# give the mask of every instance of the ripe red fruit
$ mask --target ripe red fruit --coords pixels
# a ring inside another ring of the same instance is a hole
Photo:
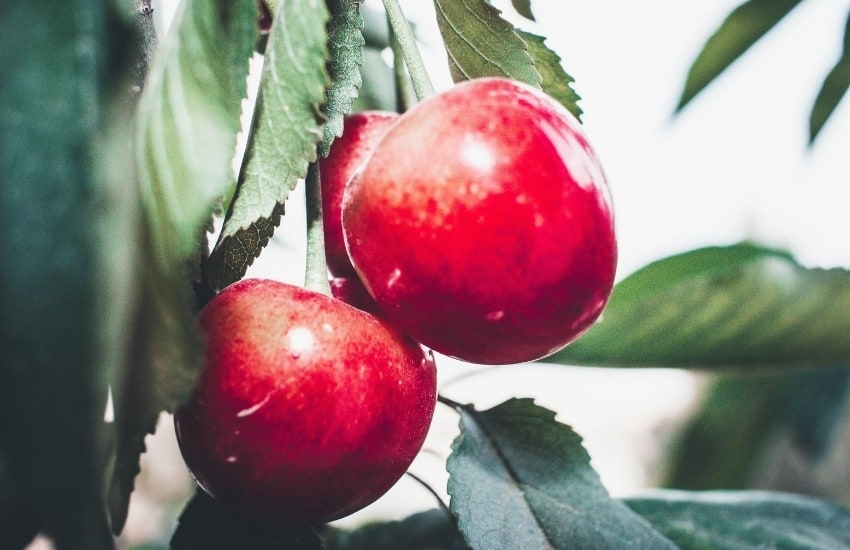
[[[467,361],[488,364],[516,363],[543,358],[574,340],[598,318],[610,294],[616,270],[617,250],[609,191],[600,163],[580,128],[579,122],[553,99],[531,87],[505,79],[485,78],[466,82],[426,100],[399,117],[376,148],[363,170],[350,182],[343,202],[343,227],[349,254],[359,275],[386,318],[433,350]]]
[[[322,195],[323,225],[327,262],[330,272],[337,277],[354,278],[356,274],[348,257],[343,238],[341,222],[341,204],[346,184],[369,157],[377,144],[392,124],[399,117],[397,113],[381,111],[365,111],[346,116],[344,120],[343,134],[332,143],[328,156],[319,161]]]
[[[185,461],[202,488],[225,505],[254,518],[286,525],[313,525],[337,519],[362,508],[381,496],[403,475],[423,444],[434,410],[436,398],[436,374],[433,358],[424,354],[420,346],[375,317],[325,295],[275,281],[253,279],[233,284],[209,302],[197,317],[205,339],[207,365],[189,401],[175,415],[177,435]]]

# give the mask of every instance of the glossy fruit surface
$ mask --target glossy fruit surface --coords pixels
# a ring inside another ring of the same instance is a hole
[[[224,505],[253,518],[284,525],[314,525],[349,515],[380,497],[403,475],[423,444],[434,411],[436,396],[436,376],[433,358],[424,354],[420,346],[373,316],[324,295],[279,282],[255,279],[232,284],[211,301],[197,317],[207,344],[207,365],[191,398],[174,416],[182,456],[201,487]]]
[[[343,238],[341,222],[341,204],[345,187],[357,169],[361,167],[389,128],[398,117],[397,113],[381,111],[365,111],[345,116],[342,135],[333,141],[327,157],[319,161],[322,189],[323,224],[327,262],[329,270],[334,276],[353,278],[356,274],[348,257]]]
[[[611,292],[616,269],[617,251],[609,190],[600,163],[574,117],[559,104],[536,89],[504,79],[488,78],[465,82],[424,101],[399,117],[378,145],[368,163],[349,184],[343,203],[343,227],[349,254],[362,281],[388,320],[426,346],[459,359],[484,364],[518,363],[544,357],[574,340],[598,318]]]

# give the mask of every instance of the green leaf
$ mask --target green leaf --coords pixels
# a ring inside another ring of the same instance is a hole
[[[629,276],[616,286],[600,321],[576,342],[542,361],[569,364],[645,367],[728,368],[740,369],[832,366],[850,361],[850,316],[850,272],[843,269],[806,269],[787,254],[749,244],[735,246],[703,248],[654,262]]]
[[[342,135],[343,127],[343,117],[352,111],[352,104],[362,83],[360,68],[364,62],[363,47],[365,43],[362,31],[364,22],[359,7],[362,0],[327,0],[331,17],[328,27],[328,41],[329,59],[328,68],[331,84],[326,93],[326,99],[323,111],[327,120],[324,129],[324,138],[319,147],[319,154],[326,157],[334,139]]]
[[[312,528],[295,528],[279,527],[262,524],[249,517],[243,516],[223,506],[199,489],[194,496],[187,504],[180,517],[178,526],[172,537],[170,545],[171,550],[230,550],[241,548],[256,550],[324,550],[325,546],[318,532]]]
[[[406,550],[467,550],[468,548],[454,523],[445,510],[433,509],[412,515],[399,521],[394,521],[367,523],[353,530],[329,529],[325,534],[325,540],[328,550],[394,550],[402,548]]]
[[[674,491],[655,491],[642,497],[626,499],[626,504],[649,521],[653,526],[679,545],[682,550],[750,550],[754,548],[780,548],[784,550],[800,550],[823,549],[837,550],[850,548],[850,510],[835,504],[797,495],[756,491],[724,491],[697,493]]]
[[[611,498],[592,468],[579,436],[567,426],[556,422],[554,412],[537,406],[529,399],[511,399],[489,410],[478,411],[469,406],[459,406],[461,434],[455,439],[447,465],[450,476],[447,490],[451,496],[450,508],[457,516],[459,527],[471,548],[490,548],[621,549],[627,543],[636,548],[676,548],[620,502]]]
[[[527,45],[515,31],[513,26],[501,17],[501,12],[484,0],[434,0],[438,24],[448,56],[452,76],[455,82],[479,77],[496,76],[515,79],[540,88],[542,77],[535,67]]]
[[[684,89],[677,107],[677,112],[685,107],[688,103],[755,43],[769,31],[795,7],[800,4],[801,0],[748,0],[732,11],[708,40],[689,69]]]
[[[329,16],[325,3],[312,0],[280,0],[269,37],[253,121],[236,193],[228,211],[221,233],[207,263],[206,276],[213,289],[220,289],[239,279],[268,242],[283,213],[283,205],[289,193],[306,173],[308,164],[317,159],[317,145],[323,139],[321,105],[324,101],[328,76],[324,66],[328,58],[326,25]]]
[[[256,2],[249,0],[230,3],[187,0],[180,5],[168,35],[162,41],[150,70],[138,109],[137,160],[147,228],[139,244],[142,254],[137,266],[139,295],[138,310],[125,338],[130,348],[123,378],[113,383],[116,436],[114,469],[108,492],[108,504],[115,534],[123,528],[145,438],[154,429],[160,411],[172,411],[191,391],[201,364],[200,342],[193,323],[195,307],[190,280],[205,248],[205,230],[214,209],[232,189],[233,178],[231,166],[239,123],[242,99],[245,95],[248,63],[256,38]]]
[[[532,12],[530,4],[530,0],[511,0],[514,8],[519,14],[528,19],[535,22],[535,18]]]
[[[570,85],[575,81],[562,67],[560,56],[545,45],[545,38],[525,31],[516,30],[520,37],[527,43],[529,53],[533,59],[534,65],[542,77],[541,86],[543,91],[558,101],[580,120],[582,110],[578,105],[580,97]]]
[[[197,255],[201,247],[198,236],[209,221],[214,209],[226,203],[234,184],[231,167],[240,123],[241,101],[247,92],[248,61],[256,39],[256,4],[247,0],[235,4],[194,0],[184,0],[179,6],[169,33],[162,40],[140,101],[138,117],[138,160],[143,202],[153,237],[154,259],[165,272]]]
[[[812,107],[809,124],[809,143],[813,143],[817,136],[844,96],[850,86],[850,17],[849,15],[845,28],[843,50],[842,55],[826,77]]]
[[[131,136],[120,123],[130,119],[127,79],[132,32],[112,1],[71,0],[59,3],[41,0],[10,0],[0,10],[0,172],[4,177],[0,190],[0,452],[0,531],[4,536],[2,546],[15,547],[37,531],[47,532],[58,548],[112,549],[112,540],[103,503],[103,473],[108,461],[109,426],[103,422],[109,382],[115,374],[115,365],[126,353],[121,332],[133,302],[132,243],[137,204],[132,176],[114,179],[106,161],[126,162],[127,156],[112,159],[103,155],[113,138],[125,152]]]

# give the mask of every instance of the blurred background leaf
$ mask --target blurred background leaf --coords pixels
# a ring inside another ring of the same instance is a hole
[[[682,109],[756,42],[779,23],[789,12],[803,0],[747,0],[732,11],[707,41],[689,69],[684,88],[677,107],[677,111]]]
[[[748,0],[733,10],[709,38],[690,67],[676,110],[678,113],[740,57],[784,19],[803,0]],[[826,76],[814,100],[809,117],[809,145],[814,142],[850,87],[850,16],[848,16],[842,43],[843,48],[840,57]]]
[[[850,366],[787,373],[744,375],[722,375],[713,378],[697,411],[686,423],[667,451],[667,467],[661,483],[666,487],[693,490],[750,488],[768,482],[773,489],[819,494],[812,478],[801,479],[787,473],[780,479],[763,480],[769,461],[785,451],[776,444],[783,437],[787,437],[807,472],[814,472],[840,439],[837,431],[846,415],[850,385]]]
[[[103,503],[104,473],[109,463],[111,426],[104,422],[110,379],[127,350],[124,335],[134,298],[131,262],[137,250],[133,245],[136,199],[129,161],[130,71],[133,36],[125,14],[117,12],[115,1],[73,1],[59,3],[15,0],[4,3],[0,13],[0,168],[3,179],[0,192],[0,477],[0,527],[20,548],[39,530],[48,534],[60,548],[111,548],[113,543]],[[124,170],[116,179],[114,169]]]
[[[839,59],[827,75],[815,99],[810,116],[809,138],[810,144],[814,141],[850,87],[850,15],[848,15],[843,38],[843,49]]]
[[[532,21],[536,20],[533,14],[530,3],[530,0],[512,0],[512,4],[517,13]]]

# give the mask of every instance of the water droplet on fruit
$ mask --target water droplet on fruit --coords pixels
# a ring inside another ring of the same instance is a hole
[[[501,320],[505,314],[504,310],[497,310],[489,312],[484,317],[489,321],[494,322]]]
[[[519,204],[526,204],[528,201],[528,197],[523,193],[522,193],[516,196],[516,203]]]
[[[539,213],[535,213],[534,219],[535,225],[535,227],[539,227],[538,228],[543,226],[545,220],[543,215]]]
[[[238,459],[236,456],[231,455],[226,458],[226,462],[229,463],[236,463]]]
[[[495,163],[496,157],[491,149],[490,149],[483,143],[470,140],[465,146],[461,154],[466,161],[474,168],[483,172],[489,172]],[[474,194],[477,190],[469,189]]]
[[[396,284],[398,280],[401,276],[401,271],[399,268],[395,268],[388,279],[386,285],[388,289],[392,288]]]
[[[250,407],[241,410],[236,413],[237,418],[243,418],[249,416],[253,414],[262,407],[267,404],[271,397],[271,393],[269,393],[259,402]]]
[[[330,333],[334,330],[332,325],[329,323],[323,323],[322,326],[323,330]]]
[[[296,359],[305,353],[311,351],[315,344],[315,337],[313,333],[309,328],[301,326],[293,328],[287,333],[285,337],[287,345],[292,355],[293,359]]]

